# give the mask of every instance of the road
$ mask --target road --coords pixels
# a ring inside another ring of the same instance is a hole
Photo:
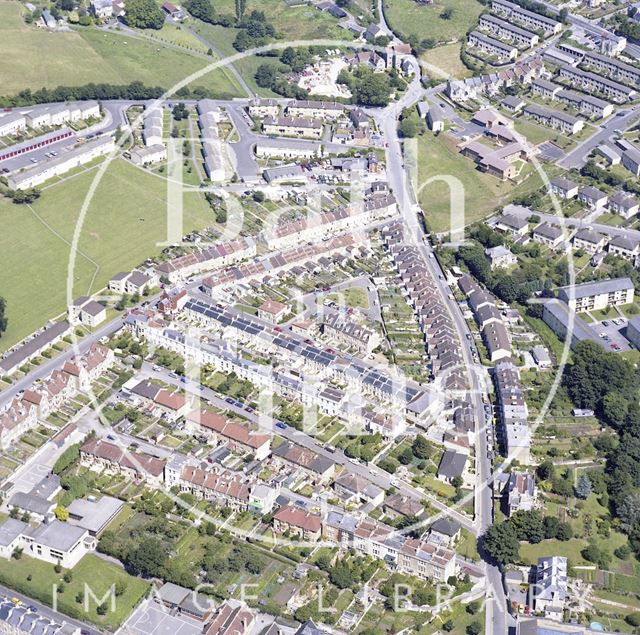
[[[612,226],[599,223],[595,223],[589,222],[585,219],[565,218],[564,221],[567,226],[570,225],[577,229],[588,227],[602,234],[612,237],[626,237],[635,242],[640,242],[640,231],[632,229]],[[536,211],[534,212],[542,221],[553,224],[559,224],[560,220],[558,216],[554,214],[541,213]],[[520,209],[516,207],[509,212],[517,216],[523,218],[529,218],[526,214],[526,209]],[[571,230],[567,227],[567,235]]]
[[[484,424],[483,386],[480,379],[481,375],[473,365],[472,342],[466,337],[470,332],[457,304],[449,298],[450,290],[441,278],[443,273],[436,259],[432,257],[433,251],[431,245],[427,242],[421,225],[418,220],[418,208],[405,166],[400,142],[397,132],[397,121],[402,110],[416,103],[424,93],[417,76],[400,101],[380,111],[373,113],[387,143],[386,162],[389,184],[395,195],[407,230],[409,242],[419,249],[455,325],[469,378],[470,394],[476,417],[476,473],[474,534],[483,533],[493,520],[493,498],[491,485],[492,465],[487,456],[488,439]],[[506,610],[506,600],[499,568],[485,561],[483,565],[487,588],[486,619],[485,632],[495,635],[506,635],[508,626],[513,624]]]
[[[598,130],[589,138],[578,145],[562,159],[557,164],[567,169],[575,168],[579,168],[585,163],[590,152],[603,143],[610,142],[615,135],[615,130],[625,130],[631,127],[640,117],[640,106],[635,106],[631,108],[618,111],[618,113],[599,126]]]
[[[449,507],[438,499],[411,485],[393,477],[387,472],[372,464],[364,464],[353,461],[340,450],[331,452],[321,445],[312,437],[302,431],[289,427],[283,430],[275,427],[275,419],[263,414],[258,415],[254,412],[248,412],[246,408],[226,401],[224,396],[191,380],[183,382],[178,378],[171,377],[168,370],[155,371],[151,364],[145,363],[142,368],[142,376],[157,379],[184,390],[189,394],[204,399],[222,410],[228,410],[246,419],[266,432],[273,433],[310,450],[344,467],[347,472],[356,474],[385,490],[394,487],[402,494],[420,500],[427,500],[431,506],[437,510],[437,514],[433,516],[432,521],[443,516],[451,517],[471,532],[476,533],[476,527],[472,519],[468,516]],[[128,445],[133,439],[120,434],[123,445]]]
[[[0,411],[9,405],[10,401],[20,393],[30,387],[33,382],[47,376],[54,370],[61,367],[64,363],[77,354],[82,354],[88,350],[90,346],[97,342],[103,337],[112,335],[122,327],[123,323],[123,318],[119,317],[98,328],[98,329],[83,339],[75,346],[71,346],[58,355],[43,362],[33,370],[0,392]]]
[[[51,608],[40,602],[8,588],[4,586],[0,585],[0,595],[4,595],[8,598],[16,598],[29,607],[35,607],[40,616],[50,619],[59,624],[65,622],[72,625],[91,635],[101,635],[101,631],[97,630],[96,628],[78,620],[69,617],[59,612],[55,611]]]

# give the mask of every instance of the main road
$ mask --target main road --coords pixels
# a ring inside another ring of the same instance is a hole
[[[475,522],[476,533],[483,533],[493,520],[492,464],[488,457],[488,443],[483,400],[486,371],[474,364],[470,331],[456,302],[449,298],[450,290],[444,281],[444,273],[435,257],[431,246],[418,219],[419,208],[409,176],[405,168],[405,161],[397,131],[397,123],[402,110],[415,104],[424,94],[418,74],[400,101],[372,114],[383,133],[387,143],[386,156],[387,176],[389,184],[395,195],[407,230],[408,242],[417,247],[426,266],[430,271],[435,284],[456,328],[470,387],[470,398],[475,412],[476,428],[476,449]],[[486,560],[483,564],[486,583],[486,619],[485,632],[495,635],[506,635],[508,626],[514,624],[506,611],[506,601],[500,569]]]

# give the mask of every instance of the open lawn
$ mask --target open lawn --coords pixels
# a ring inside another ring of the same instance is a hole
[[[3,73],[0,90],[5,96],[27,88],[36,89],[44,87],[52,88],[61,85],[81,85],[91,82],[120,84],[138,80],[147,85],[168,88],[209,63],[205,58],[192,56],[188,51],[166,46],[160,41],[154,42],[115,32],[106,33],[94,28],[79,28],[71,32],[51,33],[25,23],[21,17],[22,9],[20,4],[12,0],[0,0],[0,50],[3,60],[3,68],[11,71]],[[244,92],[221,70],[216,70],[194,83],[215,90],[219,98],[241,96]],[[175,41],[177,34],[168,32],[162,36]],[[46,65],[40,62],[46,58]]]
[[[118,566],[107,562],[95,555],[87,554],[72,570],[72,582],[64,584],[64,591],[57,594],[58,610],[68,615],[114,630],[120,625],[147,592],[149,584],[141,579],[131,576]],[[55,565],[24,556],[19,560],[0,560],[0,581],[11,588],[51,606],[52,602],[52,586],[62,581],[63,571],[59,575],[53,570]],[[89,611],[84,614],[83,605],[76,602],[76,595],[84,592],[86,583],[98,599],[102,598],[108,591],[110,587],[118,581],[126,583],[126,591],[120,596],[116,597],[115,609],[112,613],[110,599],[108,612],[103,617],[96,613],[96,601],[89,599]]]
[[[420,57],[420,62],[423,63],[429,77],[434,78],[445,78],[452,77],[459,79],[471,76],[471,72],[462,62],[460,58],[461,43],[452,43],[443,45],[426,51]]]
[[[267,20],[273,24],[281,41],[320,38],[326,39],[347,40],[353,39],[350,32],[338,27],[338,20],[327,13],[306,5],[289,8],[283,0],[249,0],[246,4],[245,15],[249,15],[254,9],[264,12]],[[214,3],[217,14],[235,15],[235,0],[218,0]]]
[[[425,212],[429,229],[436,232],[444,232],[450,228],[450,211],[449,188],[444,181],[436,180],[425,187],[421,187],[428,179],[436,176],[453,177],[459,180],[464,188],[465,212],[465,226],[482,219],[518,195],[525,194],[542,186],[542,181],[539,175],[535,173],[518,185],[508,181],[503,182],[488,174],[477,171],[474,161],[459,154],[453,139],[447,135],[441,134],[437,137],[430,133],[426,133],[418,138],[418,189],[422,188],[418,197]],[[555,176],[555,170],[545,168],[549,177]]]
[[[0,249],[5,265],[0,272],[0,293],[7,301],[8,329],[0,341],[0,349],[7,349],[40,326],[47,320],[64,312],[66,307],[66,285],[71,241],[83,202],[95,174],[93,170],[43,191],[42,197],[32,206],[16,206],[6,199],[0,199]],[[80,239],[74,275],[74,296],[87,294],[101,289],[116,272],[132,268],[148,257],[160,252],[159,242],[166,241],[166,182],[134,167],[120,158],[111,163],[97,189],[88,209]],[[199,192],[184,194],[184,232],[209,225],[212,220],[210,209]]]
[[[408,36],[414,36],[421,40],[427,38],[433,39],[439,42],[448,42],[462,39],[465,33],[475,25],[483,7],[477,0],[436,0],[431,4],[423,4],[410,0],[384,0],[385,15],[391,27],[401,39],[406,40]],[[445,9],[449,9],[453,12],[449,20],[439,17]]]

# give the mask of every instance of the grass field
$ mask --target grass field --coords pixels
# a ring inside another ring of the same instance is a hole
[[[95,174],[93,170],[45,190],[41,198],[32,207],[12,205],[7,199],[0,199],[0,249],[5,265],[0,271],[0,293],[7,301],[9,326],[0,343],[0,349],[5,350],[53,317],[66,310],[66,284],[70,250],[69,246],[83,201]],[[159,243],[166,240],[166,181],[138,169],[118,158],[109,167],[98,187],[88,210],[80,239],[74,284],[74,296],[83,295],[104,287],[109,278],[119,271],[130,269],[160,251]],[[213,219],[209,207],[200,193],[184,194],[184,232],[211,224]]]
[[[425,68],[429,77],[438,78],[443,78],[452,77],[459,79],[471,76],[471,72],[462,62],[460,58],[460,50],[462,45],[459,43],[452,43],[436,47],[427,51],[420,56],[420,61],[426,64]]]
[[[442,134],[436,137],[429,132],[418,138],[419,163],[418,168],[418,187],[434,175],[455,176],[464,185],[465,207],[465,226],[485,217],[511,200],[514,196],[524,194],[542,186],[542,179],[535,173],[519,185],[515,185],[509,181],[503,182],[488,174],[478,171],[473,161],[459,154],[452,139]],[[425,212],[430,230],[438,232],[448,231],[450,224],[450,213],[449,190],[447,184],[441,181],[435,181],[422,188],[419,198]],[[555,171],[545,167],[548,177],[555,176]]]
[[[94,28],[79,28],[72,32],[51,33],[25,24],[21,16],[21,4],[12,0],[0,0],[0,50],[3,60],[3,68],[12,70],[3,73],[0,91],[4,94],[12,94],[26,88],[36,89],[61,85],[81,85],[91,82],[100,82],[120,84],[138,80],[149,86],[170,87],[183,78],[207,65],[207,60],[163,44],[130,37],[118,32],[105,33]],[[244,92],[221,70],[216,70],[194,83],[215,90],[220,98],[242,96]],[[168,40],[177,38],[176,33],[168,31],[162,36]],[[39,63],[43,58],[47,60],[47,64]]]
[[[88,554],[72,570],[73,580],[65,586],[63,593],[57,593],[58,610],[71,616],[86,620],[113,631],[123,622],[147,591],[149,584],[141,579],[131,576],[119,567],[105,561],[94,555]],[[0,581],[10,587],[50,606],[52,602],[52,586],[62,581],[62,574],[58,574],[53,570],[55,565],[24,556],[19,561],[11,560],[0,560]],[[112,585],[118,581],[123,581],[126,585],[126,591],[120,596],[116,598],[115,611],[109,609],[105,616],[99,616],[96,611],[96,603],[90,600],[88,613],[84,613],[82,604],[75,602],[76,593],[84,593],[85,582],[97,597],[102,598]],[[31,575],[31,580],[26,579]]]
[[[420,40],[430,38],[440,42],[448,42],[461,40],[466,32],[475,25],[483,7],[477,0],[435,0],[433,4],[427,5],[418,3],[413,0],[384,0],[385,15],[392,29],[403,39],[413,35]],[[453,11],[451,18],[447,20],[439,17],[446,8]]]
[[[264,12],[267,20],[273,24],[280,39],[300,39],[327,38],[343,40],[351,40],[352,38],[349,32],[337,26],[338,20],[326,13],[309,6],[288,7],[283,0],[247,0],[245,14],[250,14],[254,9]],[[215,9],[218,14],[235,15],[235,0],[216,0]]]

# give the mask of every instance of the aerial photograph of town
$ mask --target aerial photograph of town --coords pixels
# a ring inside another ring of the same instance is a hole
[[[180,0],[0,0],[0,635],[551,635],[640,634],[640,2],[636,0]]]

